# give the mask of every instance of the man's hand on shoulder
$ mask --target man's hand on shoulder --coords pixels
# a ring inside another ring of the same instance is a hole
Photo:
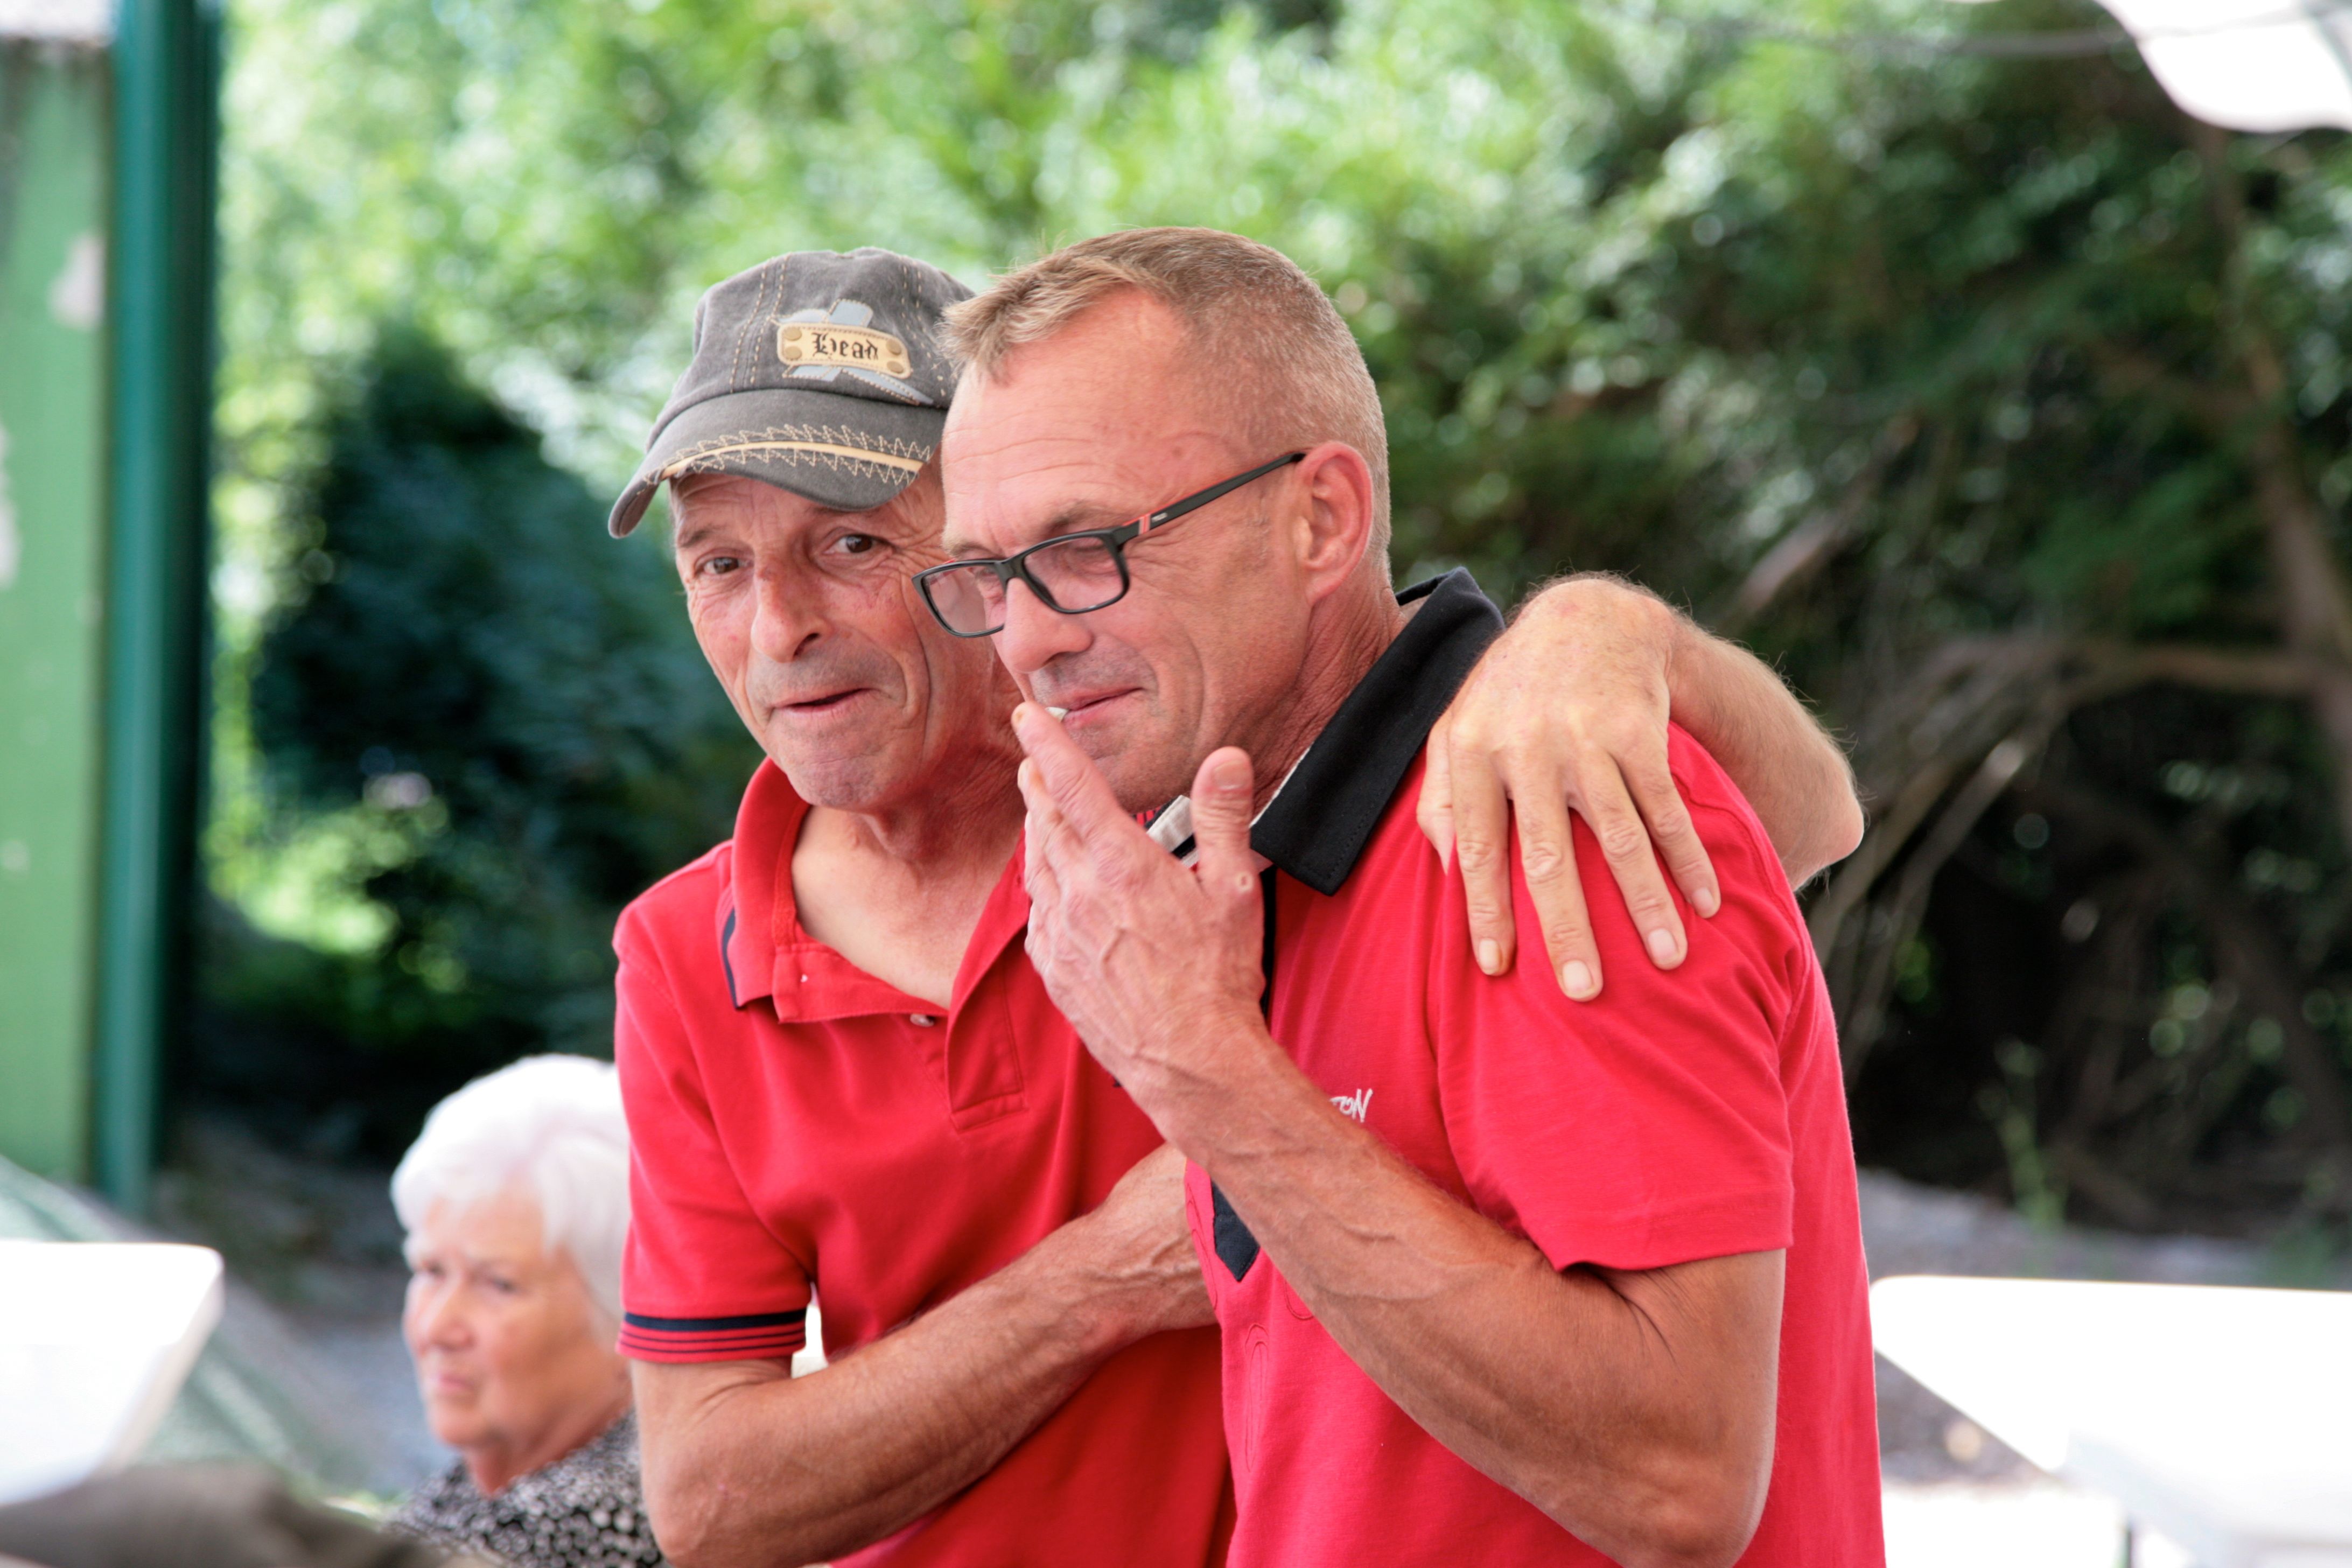
[[[1473,952],[1487,973],[1505,973],[1517,956],[1507,846],[1516,812],[1522,865],[1555,982],[1578,1001],[1597,996],[1604,980],[1569,824],[1571,811],[1590,826],[1653,964],[1678,967],[1689,950],[1668,877],[1703,918],[1721,907],[1720,882],[1675,785],[1668,763],[1668,721],[1685,728],[1727,773],[1762,820],[1791,884],[1801,884],[1858,844],[1864,818],[1843,751],[1770,668],[1736,646],[1709,635],[1649,593],[1606,574],[1585,574],[1553,584],[1532,597],[1472,673],[1430,734],[1418,821],[1440,856],[1462,863]]]
[[[1598,994],[1603,979],[1570,832],[1570,812],[1581,815],[1592,830],[1654,963],[1667,969],[1682,963],[1687,937],[1658,863],[1661,858],[1696,910],[1711,916],[1721,901],[1715,872],[1675,785],[1668,765],[1667,731],[1677,616],[1655,597],[1605,577],[1582,577],[1556,584],[1531,601],[1479,663],[1432,731],[1417,817],[1439,854],[1461,861],[1474,946],[1481,969],[1498,975],[1513,964],[1517,946],[1507,854],[1511,814],[1516,811],[1525,875],[1555,977],[1566,994],[1581,1001]]]

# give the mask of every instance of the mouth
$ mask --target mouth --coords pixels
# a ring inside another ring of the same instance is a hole
[[[443,1400],[468,1397],[473,1392],[475,1379],[446,1372],[428,1372],[420,1381],[424,1385],[427,1397]]]
[[[858,687],[801,700],[777,703],[774,711],[809,717],[819,717],[839,711],[869,691],[869,688]]]
[[[1081,730],[1106,720],[1116,704],[1137,694],[1137,688],[1124,688],[1076,697],[1062,706],[1049,706],[1048,710],[1055,715],[1067,729]]]

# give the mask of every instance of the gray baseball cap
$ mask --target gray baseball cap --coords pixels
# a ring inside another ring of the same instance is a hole
[[[830,508],[859,511],[879,506],[908,485],[937,450],[960,366],[944,340],[942,312],[972,292],[935,267],[869,247],[846,254],[803,251],[773,258],[712,287],[697,305],[693,358],[652,429],[644,461],[611,511],[608,529],[616,537],[633,530],[662,482],[692,473],[726,473],[763,480]]]

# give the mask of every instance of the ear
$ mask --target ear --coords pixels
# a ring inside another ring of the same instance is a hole
[[[1310,448],[1298,466],[1297,483],[1304,493],[1306,510],[1301,564],[1312,600],[1318,601],[1352,577],[1371,543],[1374,512],[1373,480],[1362,454],[1346,443],[1328,442]]]

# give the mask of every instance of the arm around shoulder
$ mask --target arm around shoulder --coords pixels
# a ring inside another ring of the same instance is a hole
[[[1691,732],[1729,773],[1762,820],[1793,886],[1801,884],[1858,846],[1865,822],[1844,751],[1775,671],[1748,651],[1708,631],[1649,591],[1612,574],[1575,575],[1544,588],[1523,605],[1516,622],[1580,626],[1583,642],[1624,651],[1623,658],[1638,663],[1643,649],[1662,655],[1667,716]],[[1674,805],[1660,796],[1660,781],[1635,769],[1627,770],[1637,804],[1654,826],[1674,820]],[[1637,756],[1643,736],[1635,733],[1620,738],[1613,748],[1623,756]],[[1662,832],[1660,848],[1671,864],[1678,858],[1672,833]],[[1703,854],[1688,849],[1683,856],[1703,862]]]
[[[1866,825],[1851,766],[1843,748],[1770,668],[1737,644],[1715,636],[1661,604],[1673,624],[1668,682],[1673,717],[1711,752],[1745,795],[1766,828],[1791,886],[1801,886],[1858,847]]]
[[[1679,723],[1716,757],[1762,819],[1789,881],[1801,884],[1858,844],[1864,821],[1843,751],[1768,667],[1735,646],[1707,634],[1647,591],[1612,576],[1590,573],[1549,585],[1524,604],[1508,631],[1486,655],[1432,731],[1416,816],[1439,854],[1458,859],[1466,890],[1470,944],[1490,975],[1513,967],[1520,922],[1510,909],[1507,847],[1515,817],[1523,868],[1551,970],[1565,994],[1588,1001],[1601,992],[1604,967],[1592,942],[1587,880],[1603,864],[1643,933],[1645,961],[1672,969],[1687,956],[1687,934],[1668,879],[1703,918],[1720,907],[1718,879],[1667,768],[1669,721]],[[1591,827],[1598,853],[1580,860],[1570,852],[1570,813]]]

